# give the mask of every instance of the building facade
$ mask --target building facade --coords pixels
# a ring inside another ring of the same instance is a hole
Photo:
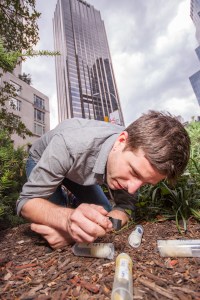
[[[198,71],[191,76],[189,78],[191,84],[194,92],[200,106],[200,71]]]
[[[196,30],[196,38],[198,42],[199,46],[195,49],[196,54],[200,62],[200,0],[191,0],[190,9],[190,15],[193,22],[195,26]],[[198,71],[191,76],[189,78],[191,84],[197,99],[200,106],[200,71]]]
[[[56,56],[56,78],[57,84],[58,112],[59,122],[67,118],[79,117],[84,118],[100,120],[111,120],[114,112],[115,119],[118,119],[117,123],[123,125],[124,123],[111,59],[104,23],[101,18],[100,12],[91,5],[84,1],[80,0],[58,0],[55,11],[53,21],[55,50],[60,52],[61,55]]]
[[[15,147],[22,146],[26,145],[28,149],[34,141],[40,137],[41,135],[50,130],[49,100],[47,96],[37,90],[22,80],[18,77],[21,73],[21,67],[17,66],[13,73],[3,73],[3,75],[0,79],[0,85],[3,86],[5,81],[11,84],[15,87],[17,95],[15,98],[11,98],[6,104],[8,111],[20,117],[22,121],[26,126],[34,135],[30,137],[26,135],[26,139],[20,138],[17,134],[13,134],[11,137],[14,142]]]

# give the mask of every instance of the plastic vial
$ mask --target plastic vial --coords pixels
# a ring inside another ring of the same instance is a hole
[[[132,260],[129,255],[125,253],[122,253],[117,256],[116,261],[115,273],[114,280],[111,297],[111,300],[132,300],[133,298],[133,284],[132,271],[132,267],[133,265]]]
[[[166,257],[200,257],[200,239],[196,240],[185,240],[182,239],[178,240],[158,240],[157,243],[159,251],[161,256]]]
[[[112,222],[113,226],[113,229],[117,231],[119,231],[120,230],[122,226],[121,227],[122,221],[122,220],[110,217],[109,216],[109,220]]]
[[[142,236],[144,231],[143,227],[141,225],[137,225],[130,235],[129,234],[128,240],[129,244],[133,247],[136,248],[140,246],[142,240]]]
[[[113,259],[114,255],[114,245],[111,243],[76,243],[72,248],[74,255],[79,256],[91,257],[102,258]]]

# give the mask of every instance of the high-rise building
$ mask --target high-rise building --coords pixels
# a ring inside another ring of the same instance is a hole
[[[198,42],[199,46],[195,49],[195,51],[198,57],[198,58],[200,62],[200,0],[191,0],[190,13],[190,15],[195,26],[196,30],[196,38]],[[190,81],[195,94],[199,104],[200,106],[200,71],[199,71],[190,76],[189,79]]]
[[[13,73],[5,72],[0,78],[0,86],[4,87],[4,82],[8,82],[14,86],[16,90],[16,98],[10,98],[6,104],[8,111],[19,117],[26,126],[34,135],[30,137],[26,135],[26,139],[21,138],[16,134],[12,134],[11,137],[14,143],[15,147],[27,145],[27,151],[32,143],[41,136],[41,135],[50,130],[49,98],[45,95],[31,86],[25,81],[20,79],[19,77],[23,78],[23,75],[21,75],[21,65],[19,65],[14,69]]]
[[[101,120],[109,120],[117,123],[123,125],[124,123],[116,84],[111,59],[104,23],[101,18],[100,12],[91,5],[82,0],[58,0],[55,11],[53,20],[54,32],[54,38],[55,50],[60,52],[61,56],[56,56],[56,75],[57,85],[58,107],[58,113],[59,121],[69,118],[77,117]]]
[[[198,71],[191,76],[189,78],[191,84],[194,92],[198,101],[198,102],[200,106],[200,71]]]

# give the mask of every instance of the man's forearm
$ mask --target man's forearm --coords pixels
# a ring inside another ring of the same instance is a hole
[[[21,215],[25,218],[29,220],[34,223],[46,225],[60,230],[64,230],[64,232],[67,228],[67,224],[69,216],[73,210],[74,209],[59,206],[52,203],[47,200],[40,198],[33,198],[25,203],[21,211]]]

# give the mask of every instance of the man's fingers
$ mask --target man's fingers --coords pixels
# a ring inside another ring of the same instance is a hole
[[[101,214],[106,215],[108,214],[108,211],[103,208],[102,206],[93,204],[90,204],[90,206],[101,213]]]
[[[50,233],[51,229],[49,226],[38,224],[32,223],[31,226],[31,230],[39,234],[44,235],[48,235]]]
[[[96,235],[93,236],[84,231],[82,228],[78,227],[76,230],[76,227],[74,232],[72,229],[73,238],[76,242],[80,243],[85,242],[89,243],[93,242],[97,238]]]
[[[98,237],[102,237],[106,234],[106,230],[101,226],[85,218],[85,219],[81,225],[80,227],[80,225],[73,222],[72,221],[70,229],[73,239],[74,239],[79,242],[92,242],[98,238]]]
[[[49,244],[53,249],[61,248],[74,242],[72,238],[70,237],[68,233],[63,231],[59,231],[55,229],[45,225],[32,223],[31,225],[31,229],[35,232],[41,234],[43,237]]]
[[[73,214],[72,218],[75,222],[75,218],[77,218],[77,217],[76,213],[82,215],[87,219],[91,220],[93,223],[97,224],[105,229],[107,229],[112,228],[112,224],[106,215],[109,213],[103,208],[103,207],[91,204],[81,204],[76,210],[75,214]]]

